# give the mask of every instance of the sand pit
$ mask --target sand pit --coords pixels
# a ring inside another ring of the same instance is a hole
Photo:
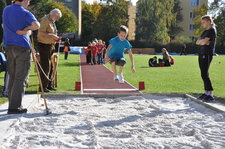
[[[27,95],[24,100],[24,107],[29,106],[28,113],[21,115],[6,115],[7,104],[0,106],[0,149],[40,149],[44,148],[53,149],[59,148],[63,149],[72,148],[97,148],[138,149],[142,148],[151,149],[151,148],[158,149],[221,149],[225,148],[225,115],[216,112],[202,106],[188,99],[177,97],[172,97],[149,95],[112,98],[75,97],[57,98],[48,98],[49,107],[53,113],[49,115],[44,115],[44,107],[41,107],[37,104],[31,104],[34,99],[36,101],[37,95]]]

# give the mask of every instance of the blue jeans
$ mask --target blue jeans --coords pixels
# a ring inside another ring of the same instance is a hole
[[[103,64],[103,54],[97,54],[98,58],[98,64]]]

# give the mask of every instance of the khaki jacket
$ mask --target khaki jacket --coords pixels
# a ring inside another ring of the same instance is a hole
[[[38,42],[45,44],[54,44],[56,43],[55,40],[51,39],[53,38],[45,37],[40,35],[40,32],[51,33],[58,35],[57,34],[57,30],[54,22],[51,20],[49,15],[46,15],[48,16],[44,16],[41,20],[40,23],[40,27],[38,31]]]

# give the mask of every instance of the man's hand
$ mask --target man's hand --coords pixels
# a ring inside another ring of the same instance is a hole
[[[53,34],[49,34],[50,38],[51,38],[56,41],[60,40],[59,39],[59,37],[57,35]]]
[[[18,30],[15,32],[19,35],[26,35],[26,34],[30,36],[32,33],[32,31],[30,30]]]

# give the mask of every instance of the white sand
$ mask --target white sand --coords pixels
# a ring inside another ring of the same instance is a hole
[[[37,104],[29,107],[29,114],[15,115],[5,115],[7,104],[0,107],[0,149],[46,149],[89,148],[110,148],[127,149],[144,148],[149,149],[153,148],[158,149],[225,149],[225,115],[217,113],[195,103],[188,99],[184,99],[179,97],[175,98],[170,98],[163,96],[146,95],[142,97],[124,97],[111,99],[109,98],[89,98],[85,97],[75,98],[69,97],[62,99],[53,98],[48,100],[49,106],[53,113],[49,115],[44,115],[44,107],[41,107]],[[25,97],[24,101],[26,106],[30,105],[31,100],[38,97],[35,95],[30,95]]]

